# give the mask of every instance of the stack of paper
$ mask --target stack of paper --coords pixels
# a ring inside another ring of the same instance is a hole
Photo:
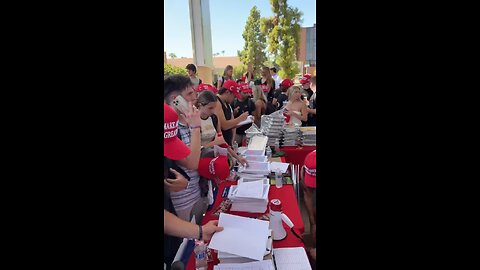
[[[214,234],[208,246],[211,249],[217,250],[219,252],[226,252],[235,255],[248,258],[259,261],[263,260],[267,246],[267,242],[269,233],[269,222],[261,220],[220,213],[218,226],[225,228],[221,231]]]
[[[261,182],[265,184],[268,184],[269,182],[268,177],[262,176],[260,177],[241,177],[238,181],[238,185],[240,185],[245,182],[250,182],[257,181]]]
[[[275,263],[276,263],[276,270],[310,270],[312,269],[309,262],[307,255],[303,247],[299,247],[295,248],[277,248],[273,250]]]
[[[264,260],[260,261],[257,261],[248,263],[234,264],[223,264],[215,265],[213,269],[216,270],[268,270],[275,270],[274,265],[272,260]]]
[[[239,167],[238,171],[239,175],[251,174],[268,175],[270,172],[270,166],[268,162],[256,162],[248,160],[248,166],[244,167]]]
[[[246,263],[255,261],[255,260],[248,258],[240,256],[239,256],[225,252],[219,251],[218,254],[218,258],[220,262],[220,264],[239,263]],[[272,245],[273,243],[271,235],[273,231],[269,230],[269,235],[263,260],[270,260],[272,259],[273,247]]]
[[[248,162],[266,162],[268,161],[268,157],[267,156],[259,155],[247,155],[243,154],[245,155],[241,155],[246,158]]]
[[[268,201],[269,185],[268,181],[263,180],[259,181],[251,181],[247,182],[243,181],[236,186],[231,186],[229,192],[228,197],[232,202],[231,211],[238,211],[254,213],[262,213],[266,212],[268,205]]]

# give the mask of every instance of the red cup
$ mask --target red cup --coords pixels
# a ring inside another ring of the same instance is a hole
[[[285,114],[287,113],[283,113],[283,115],[284,115],[286,119],[285,118],[287,124],[288,122],[289,124],[290,118],[292,116]]]

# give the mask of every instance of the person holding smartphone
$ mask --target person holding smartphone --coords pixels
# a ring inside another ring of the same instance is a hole
[[[171,192],[177,192],[185,189],[188,185],[188,176],[183,170],[179,168],[177,163],[178,161],[186,158],[192,151],[177,137],[178,127],[178,117],[176,112],[168,104],[164,103],[164,183],[163,187],[164,199],[164,211],[175,215],[177,214],[170,196]],[[182,240],[180,238],[164,234],[164,262],[169,265],[173,262],[176,252],[179,247]],[[175,148],[175,152],[171,150]]]
[[[164,79],[164,102],[173,108],[178,115],[179,127],[192,126],[194,127],[199,126],[200,120],[200,114],[196,108],[194,109],[189,103],[195,102],[197,95],[192,87],[193,85],[189,77],[182,75],[170,75]],[[191,134],[190,145],[191,153],[186,158],[179,160],[179,164],[189,169],[198,169],[198,162],[200,158],[200,149],[201,145],[200,140],[200,132],[194,128]]]
[[[189,181],[187,187],[183,190],[176,192],[171,192],[170,195],[177,214],[182,220],[190,221],[191,216],[198,213],[192,213],[192,209],[196,209],[201,212],[205,212],[208,206],[208,201],[201,197],[200,180],[198,172],[198,164],[200,159],[201,149],[201,133],[200,135],[201,123],[200,112],[193,104],[197,98],[192,82],[187,76],[181,75],[173,75],[166,78],[164,82],[165,101],[178,113],[178,132],[176,135],[184,144],[190,147],[191,153],[184,159],[178,161],[180,172],[184,172]],[[173,147],[163,151],[171,151],[174,153],[178,150]]]

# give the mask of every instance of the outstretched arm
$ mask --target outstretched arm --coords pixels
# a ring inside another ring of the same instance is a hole
[[[218,227],[218,220],[210,221],[206,224],[202,226],[202,235],[201,239],[200,238],[200,229],[198,225],[185,221],[179,218],[173,214],[169,212],[164,209],[164,233],[168,235],[185,238],[192,238],[209,241],[215,232],[223,231],[223,227]]]

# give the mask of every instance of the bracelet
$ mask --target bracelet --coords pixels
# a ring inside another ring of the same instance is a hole
[[[191,129],[201,128],[201,126],[199,125],[197,126],[190,126]]]
[[[202,240],[203,236],[202,226],[200,225],[198,225],[199,229],[199,236],[198,240]]]

